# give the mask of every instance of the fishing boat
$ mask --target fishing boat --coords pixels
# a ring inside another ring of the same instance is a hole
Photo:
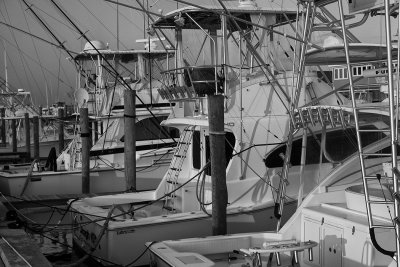
[[[277,220],[274,216],[276,198],[281,179],[281,167],[285,159],[286,138],[289,132],[289,96],[298,81],[292,71],[285,71],[283,65],[289,66],[282,47],[274,48],[268,40],[279,39],[279,34],[267,35],[267,29],[287,26],[288,22],[296,17],[297,7],[290,4],[277,8],[273,2],[226,3],[233,19],[239,19],[240,23],[236,26],[223,15],[227,12],[220,5],[201,7],[184,7],[167,14],[152,25],[155,30],[171,28],[175,33],[176,64],[164,73],[164,86],[159,89],[160,96],[176,104],[171,116],[162,124],[180,129],[181,135],[168,170],[157,189],[145,192],[119,194],[87,198],[70,202],[74,228],[73,235],[74,247],[88,254],[103,265],[142,265],[148,263],[146,257],[142,257],[145,242],[161,240],[168,238],[183,238],[211,235],[211,181],[209,161],[210,157],[210,134],[206,94],[224,94],[225,154],[228,198],[227,217],[229,233],[270,230],[276,225]],[[292,171],[288,177],[285,195],[287,212],[281,216],[282,225],[296,209],[301,181],[299,174],[305,177],[302,189],[305,195],[318,183],[318,178],[331,170],[332,163],[323,164],[320,170],[314,166],[301,168],[299,162],[293,163]],[[319,102],[329,106],[347,100],[340,94],[329,94],[333,88],[319,78],[315,69],[306,69],[301,84],[316,94],[302,92],[299,96],[300,106],[311,102],[313,98],[328,95]],[[190,47],[191,36],[204,38],[199,49],[185,53],[183,47]],[[190,63],[190,55],[211,55],[200,64],[194,56],[194,63]],[[240,39],[243,30],[247,31],[249,39]],[[292,151],[297,155],[301,152],[301,145]],[[261,29],[254,26],[262,24]]]
[[[156,90],[160,85],[156,77],[149,75],[149,69],[152,65],[154,74],[163,69],[163,63],[171,57],[171,52],[155,49],[120,51],[114,51],[107,48],[102,41],[87,43],[83,52],[77,55],[75,60],[80,61],[78,73],[80,80],[79,87],[76,91],[75,96],[78,108],[83,107],[88,107],[92,121],[92,133],[95,143],[90,152],[90,193],[96,194],[101,193],[122,192],[127,190],[124,169],[124,136],[123,93],[127,84],[130,90],[136,90],[137,99],[141,101],[136,106],[136,122],[137,141],[136,146],[137,190],[155,189],[168,167],[173,152],[175,140],[180,134],[176,129],[160,126],[161,121],[167,118],[172,111],[171,104],[161,99]],[[66,197],[82,193],[81,139],[77,130],[76,137],[58,157],[55,153],[49,157],[47,166],[40,166],[36,162],[24,167],[16,166],[5,166],[0,172],[0,189],[3,194],[10,196],[47,196],[62,195]],[[110,69],[115,67],[114,62],[118,62],[124,84],[115,81],[116,74]],[[109,70],[104,69],[109,61],[113,62]]]
[[[318,99],[308,105],[294,107],[291,136],[294,141],[290,145],[293,150],[296,146],[296,130],[304,133],[301,142],[305,148],[300,160],[307,166],[309,156],[320,156],[315,169],[320,171],[325,162],[331,165],[330,171],[320,176],[320,180],[309,193],[303,195],[302,200],[296,211],[283,226],[278,224],[275,231],[156,242],[146,243],[151,253],[151,266],[158,266],[306,266],[400,266],[399,256],[398,221],[398,162],[397,139],[398,114],[396,98],[398,91],[394,85],[398,69],[393,64],[398,61],[397,47],[392,47],[392,37],[390,16],[398,11],[398,5],[392,1],[352,1],[347,4],[351,15],[381,14],[385,19],[387,45],[372,45],[351,42],[350,28],[364,23],[351,23],[345,20],[342,1],[338,1],[340,20],[328,15],[326,5],[337,1],[303,2],[305,10],[320,11],[332,19],[323,22],[319,29],[330,29],[334,19],[338,25],[334,28],[343,38],[341,44],[332,44],[325,46],[320,50],[312,50],[307,53],[304,65],[341,65],[347,73],[347,86],[351,102],[346,104],[328,105],[321,105]],[[372,87],[377,86],[379,91],[387,93],[387,97],[379,102],[369,102],[365,100],[374,98],[359,99],[360,94]],[[315,138],[310,138],[309,132],[321,134],[320,145],[315,146]],[[284,199],[278,197],[277,215],[282,215]],[[360,64],[373,67],[362,69],[360,77],[353,76]],[[318,30],[313,16],[310,16],[311,29]],[[281,168],[290,175],[293,167],[285,165]],[[284,184],[280,185],[278,196],[285,192]],[[360,85],[356,80],[363,80],[368,82]],[[288,162],[293,163],[295,153]]]

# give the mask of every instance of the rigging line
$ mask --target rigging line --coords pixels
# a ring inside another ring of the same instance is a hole
[[[171,136],[169,132],[160,125],[155,122],[152,120],[149,121],[157,128],[158,128],[167,136],[169,136],[175,143],[177,142],[174,137]],[[127,83],[112,67],[108,61],[106,61],[116,75],[116,80],[120,79],[120,84],[130,89],[130,87]],[[157,120],[158,117],[146,106],[146,110],[150,113],[153,118]],[[136,94],[136,98],[144,105],[145,105],[144,101]],[[104,65],[103,66],[109,73],[113,73]]]
[[[20,32],[30,36],[36,39],[51,45],[58,48],[62,48],[61,46],[49,41],[31,33],[25,31],[9,24],[4,22],[0,21],[0,24],[5,25],[3,26],[9,27]],[[68,51],[74,54],[78,54],[79,53],[70,50]]]
[[[31,42],[32,40],[33,45],[40,67],[42,73],[46,86],[49,86],[49,83],[43,70],[43,66],[40,59],[36,44],[35,43],[33,37],[31,37]],[[29,32],[31,33],[31,31],[26,17],[25,13],[23,9],[22,3],[19,1],[18,1],[22,12],[24,17],[25,22]],[[44,97],[44,96],[40,89],[42,87],[38,87],[40,94],[41,92],[42,97]]]
[[[35,8],[43,13],[49,17],[60,23],[70,30],[71,32],[76,33],[76,32],[72,27],[68,26],[69,25],[65,23],[61,20],[53,16],[36,5],[35,4]],[[32,6],[33,6],[33,4],[29,4]]]
[[[77,67],[79,67],[79,63],[77,62],[75,58],[69,51],[65,46],[63,41],[62,43],[58,38],[48,26],[36,13],[32,8],[32,6],[29,6],[26,0],[22,0],[30,11],[34,14],[35,17],[39,22],[52,37],[57,41],[64,51],[66,51],[72,60],[73,59]]]
[[[130,18],[126,16],[122,13],[119,14],[119,15],[126,19],[129,23],[130,23],[139,31],[143,30],[136,24],[136,23],[131,20],[130,19]],[[112,4],[106,2],[107,6],[112,7],[110,8],[114,9],[115,12],[116,10],[116,8],[111,5]]]
[[[290,98],[284,89],[277,80],[276,78],[269,67],[264,61],[263,59],[253,46],[247,34],[243,34],[243,30],[240,27],[235,19],[232,20],[239,33],[243,35],[245,41],[247,43],[247,47],[251,54],[255,57],[258,62],[264,66],[265,67],[260,70],[262,70],[267,79],[269,79],[268,75],[270,76],[273,82],[271,86],[284,106],[287,111],[289,111],[288,107],[288,106],[290,102]],[[218,0],[220,4],[226,13],[230,15],[230,13],[225,6],[221,0]],[[282,100],[282,96],[277,92],[279,91],[275,88],[275,84],[277,86],[280,92],[284,97]],[[182,1],[180,0],[175,0],[178,1]],[[290,117],[291,113],[289,112]],[[286,100],[287,104],[284,100]]]
[[[25,66],[27,63],[24,64],[24,59],[21,52],[22,51],[19,46],[13,30],[11,29],[9,29],[15,43],[17,47],[17,49],[20,53],[19,52],[19,57],[21,61],[22,67],[25,73],[25,77],[29,80],[29,78],[28,74],[26,70],[26,66]],[[11,25],[11,21],[7,11],[7,7],[5,3],[4,2],[5,8],[6,9],[4,9],[7,15],[8,19],[8,21],[1,11],[0,12],[0,13],[6,21],[10,22]],[[37,88],[39,88],[39,86],[30,69],[28,68],[32,77],[31,77],[36,85]]]
[[[139,8],[129,5],[117,2],[110,0],[104,0],[104,1],[120,5],[136,10],[140,11],[141,12],[145,12],[153,23],[155,22],[154,18],[151,16],[149,15],[154,15],[158,17],[164,17],[164,16],[157,13],[152,12],[146,9],[142,3],[140,3],[140,0],[136,0],[136,1],[141,8]],[[175,49],[175,45],[171,42],[167,35],[161,30],[160,31],[163,36],[168,42],[171,46],[172,49]],[[167,50],[165,46],[165,50]]]
[[[39,64],[36,60],[31,57],[26,53],[24,51],[20,51],[20,53],[24,54],[25,58],[26,57],[35,63],[39,65]],[[61,83],[62,83],[71,89],[73,89],[74,90],[75,88],[71,86],[67,83],[60,79]],[[49,70],[50,69],[44,68],[48,72],[55,77],[57,77],[57,75],[56,75]],[[12,43],[5,39],[2,40],[4,40],[9,44],[15,48],[17,48]],[[11,60],[10,62],[12,66],[13,66],[12,62]],[[16,71],[15,67],[12,68]],[[2,38],[1,35],[0,38]]]
[[[125,87],[125,88],[130,89],[129,85],[118,73],[107,60],[104,59],[104,57],[88,38],[85,33],[80,30],[80,29],[71,19],[64,11],[55,1],[56,0],[49,0],[74,27],[78,30],[82,37],[84,37],[86,41],[90,43],[93,48],[95,48],[96,51],[100,56],[107,64],[113,71],[113,73],[115,73],[117,78],[119,78],[122,83]],[[169,136],[176,142],[176,140],[163,128],[159,128],[163,131]],[[151,114],[152,117],[156,118],[156,117],[152,111],[147,107],[146,106],[147,111]],[[137,94],[136,97],[143,105],[145,103],[144,102]],[[160,127],[157,125],[153,122],[156,127]]]
[[[250,166],[250,165],[248,161],[249,160],[245,160],[241,157],[238,158],[255,174],[260,180],[261,180],[266,184],[276,191],[279,189],[274,186],[273,186],[271,182],[266,180],[258,174],[254,168]],[[296,200],[291,197],[287,195],[286,196],[286,192],[284,195],[286,199],[289,199]],[[232,157],[240,154],[242,151],[240,151],[232,155]],[[228,142],[226,142],[230,145],[234,152],[236,152],[233,146]],[[260,144],[260,145],[253,146],[252,148],[259,146],[264,146],[264,144]],[[249,149],[245,149],[244,151],[247,150]]]
[[[115,38],[117,39],[117,36],[115,35],[114,34],[101,20],[99,20],[97,16],[88,8],[87,7],[81,0],[78,0],[81,5],[95,18],[95,20],[99,22],[106,30],[108,32]],[[120,42],[125,49],[128,49],[126,45],[124,43]]]
[[[59,52],[58,68],[58,77],[60,77],[61,61],[61,49]],[[57,101],[59,101],[59,94],[60,86],[59,79],[57,79]]]

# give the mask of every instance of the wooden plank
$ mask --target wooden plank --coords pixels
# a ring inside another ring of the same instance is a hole
[[[0,229],[0,255],[3,262],[6,267],[25,267],[29,266],[38,267],[53,267],[50,263],[43,255],[40,251],[37,244],[27,236],[23,230],[7,229]]]

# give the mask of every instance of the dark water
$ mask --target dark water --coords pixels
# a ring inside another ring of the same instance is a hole
[[[49,208],[38,208],[22,209],[20,214],[18,216],[24,222],[23,224],[28,235],[30,237],[38,244],[41,251],[54,266],[70,264],[77,262],[83,255],[78,255],[72,246],[72,224],[70,213],[65,214],[64,210],[66,207],[59,206],[60,210]],[[78,267],[88,267],[93,265],[81,263],[75,266]]]

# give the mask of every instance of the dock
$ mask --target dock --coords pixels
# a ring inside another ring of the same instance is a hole
[[[52,267],[52,265],[41,252],[37,244],[27,235],[23,229],[9,229],[7,226],[9,222],[4,220],[7,209],[1,202],[0,205],[0,220],[1,218],[0,227],[0,267]]]

